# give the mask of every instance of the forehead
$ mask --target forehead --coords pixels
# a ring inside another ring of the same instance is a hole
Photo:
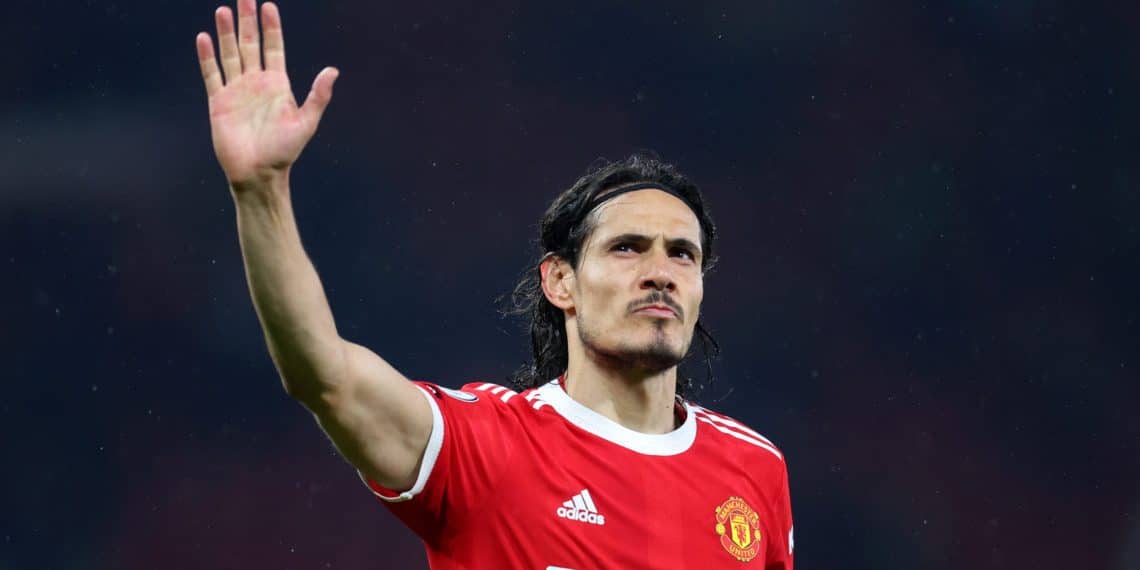
[[[653,236],[661,234],[670,239],[679,238],[687,238],[700,245],[700,225],[696,216],[686,203],[674,195],[656,189],[646,189],[625,193],[601,204],[595,212],[596,220],[592,241],[626,233],[635,233]]]

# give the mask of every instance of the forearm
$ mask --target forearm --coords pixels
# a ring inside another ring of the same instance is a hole
[[[237,213],[237,225],[249,289],[271,355],[287,392],[301,402],[312,402],[335,386],[344,365],[344,344],[337,332],[332,313],[316,270],[303,249],[291,204],[287,173],[269,183],[266,188],[248,189],[233,192]]]

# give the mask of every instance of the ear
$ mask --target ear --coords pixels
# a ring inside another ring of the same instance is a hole
[[[571,265],[566,261],[552,254],[545,257],[539,265],[541,285],[545,296],[550,303],[563,310],[568,310],[574,308],[574,300],[571,292],[575,277]]]

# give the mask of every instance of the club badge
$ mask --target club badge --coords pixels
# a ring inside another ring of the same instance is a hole
[[[716,521],[715,529],[725,550],[741,562],[747,562],[756,557],[760,550],[762,537],[759,516],[741,497],[732,496],[715,509]]]

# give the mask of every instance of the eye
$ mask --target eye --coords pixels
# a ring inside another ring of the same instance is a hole
[[[611,248],[611,251],[633,251],[634,249],[633,244],[627,242],[623,242],[615,245]]]
[[[693,261],[695,260],[695,254],[691,251],[687,249],[682,248],[674,250],[674,252],[686,257],[688,260]]]

